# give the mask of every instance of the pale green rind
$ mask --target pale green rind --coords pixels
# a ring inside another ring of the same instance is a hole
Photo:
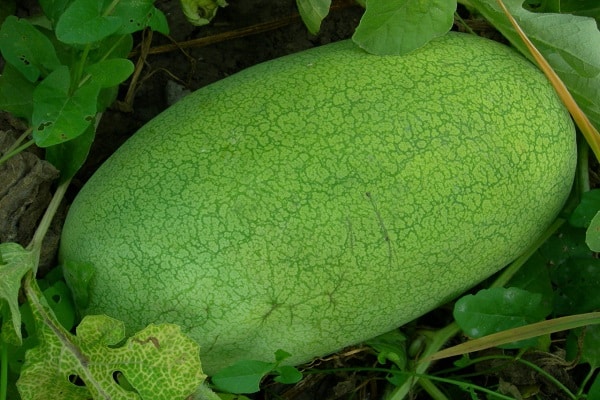
[[[101,167],[76,198],[64,227],[61,259],[94,264],[97,268],[87,313],[105,313],[126,321],[129,331],[139,330],[148,323],[177,322],[200,343],[203,368],[209,375],[241,358],[271,361],[278,347],[291,353],[295,364],[361,341],[404,324],[466,290],[510,262],[552,222],[569,192],[575,165],[574,129],[568,114],[541,73],[512,50],[486,39],[451,33],[404,57],[379,57],[366,54],[347,41],[329,45],[256,66],[196,92],[147,124]]]

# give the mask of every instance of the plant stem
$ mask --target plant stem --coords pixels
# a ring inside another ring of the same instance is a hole
[[[28,244],[27,249],[38,254],[41,252],[42,242],[48,230],[52,220],[62,200],[71,181],[71,179],[69,179],[59,185],[56,190],[49,205],[48,206],[38,226],[30,243]],[[38,264],[36,261],[33,272],[36,276]]]
[[[127,35],[121,35],[119,39],[115,41],[115,42],[112,46],[99,60],[100,61],[105,61],[114,51],[123,40],[126,36]]]
[[[92,45],[88,44],[84,48],[79,62],[75,65],[75,69],[73,77],[73,81],[71,83],[70,92],[73,92],[86,81],[82,81],[83,72],[91,46]]]
[[[580,386],[575,398],[577,399],[581,398],[586,386],[591,378],[594,377],[595,373],[598,369],[594,367],[593,366],[583,380]]]
[[[34,128],[30,127],[23,132],[11,146],[7,151],[7,153],[12,152],[12,151],[23,143],[31,133],[33,129]]]
[[[415,363],[416,367],[414,370],[415,377],[407,380],[405,383],[394,390],[387,400],[400,400],[405,398],[413,387],[419,380],[418,376],[424,374],[431,364],[431,361],[421,361],[440,350],[448,340],[460,332],[457,322],[454,322],[436,332],[428,343],[421,357],[422,358]]]
[[[0,158],[0,165],[1,165],[8,160],[14,156],[18,154],[35,143],[33,139],[29,141],[18,147],[14,149],[11,148],[7,153]],[[30,129],[26,132],[30,132],[31,129]]]
[[[480,398],[476,396],[475,391],[478,391],[487,394],[487,399],[491,399],[494,398],[504,400],[515,400],[515,398],[504,395],[493,391],[484,387],[470,383],[463,382],[452,379],[447,379],[433,376],[429,377],[433,380],[449,384],[453,384],[457,386],[471,394],[471,398],[477,399]]]
[[[102,15],[104,16],[108,16],[109,15],[113,12],[115,7],[117,6],[120,1],[121,0],[113,0],[110,5],[106,8]]]
[[[122,35],[112,46],[98,61],[100,62],[106,60],[118,46],[123,39],[127,35]],[[81,71],[81,77],[79,77],[79,80],[78,87],[84,86],[83,85],[93,76],[89,73],[84,76],[83,75],[83,71]],[[97,117],[96,128],[99,120],[99,116],[103,113],[98,113],[98,119]],[[84,56],[87,57],[87,53],[85,53]]]
[[[420,386],[429,394],[432,399],[437,400],[449,400],[430,379],[422,377],[419,381]]]

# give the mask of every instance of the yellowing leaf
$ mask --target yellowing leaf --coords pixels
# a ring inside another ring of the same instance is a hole
[[[35,254],[31,251],[26,250],[17,243],[2,243],[0,246],[0,315],[4,321],[12,320],[13,329],[18,341],[15,345],[20,345],[22,340],[21,331],[21,316],[19,310],[18,295],[21,285],[21,281],[27,272],[33,269],[36,261]]]
[[[207,25],[214,17],[219,7],[223,7],[227,6],[227,2],[224,0],[181,0],[181,6],[183,11],[189,22],[197,26]]]
[[[38,333],[41,344],[27,353],[21,376],[17,384],[23,400],[61,399],[91,399],[137,400],[185,399],[201,385],[205,378],[200,365],[199,346],[183,334],[178,326],[170,324],[151,325],[127,339],[124,343],[125,331],[123,322],[103,315],[85,317],[78,327],[75,336],[62,328],[48,307],[35,284],[29,281],[25,289],[38,325]]]

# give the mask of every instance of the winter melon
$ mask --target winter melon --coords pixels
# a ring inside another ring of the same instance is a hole
[[[63,262],[91,263],[95,269],[84,314],[103,313],[125,321],[131,333],[150,323],[174,322],[201,344],[201,361],[209,375],[241,359],[273,360],[277,348],[292,353],[291,363],[300,363],[391,330],[448,301],[505,266],[539,236],[559,212],[571,188],[576,156],[574,129],[569,116],[545,77],[530,63],[506,46],[470,35],[450,33],[405,56],[374,56],[366,53],[347,40],[260,64],[199,90],[163,112],[128,140],[94,175],[75,198],[64,227],[60,255]]]

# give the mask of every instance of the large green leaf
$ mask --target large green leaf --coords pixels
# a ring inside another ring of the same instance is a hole
[[[55,29],[57,38],[61,41],[68,44],[82,44],[98,42],[107,37],[117,32],[121,27],[123,22],[121,18],[105,13],[106,9],[110,2],[106,0],[74,0],[68,7],[61,16],[58,21]]]
[[[71,140],[83,134],[95,119],[97,108],[97,100],[101,86],[93,81],[87,81],[71,93],[71,78],[69,70],[66,66],[61,66],[54,71],[36,87],[33,93],[34,106],[32,117],[32,123],[34,127],[33,136],[38,146],[47,147]]]
[[[380,55],[395,54],[405,54],[422,46],[432,39],[448,32],[453,25],[453,17],[457,4],[456,0],[369,0],[367,4],[366,10],[353,37],[353,41],[362,48],[371,53]]]
[[[464,296],[456,302],[453,315],[456,321],[463,331],[470,337],[477,338],[505,330],[522,326],[543,320],[548,313],[548,309],[543,303],[541,294],[531,292],[514,287],[506,288],[498,288],[480,290],[477,294]],[[535,345],[534,340],[513,343],[505,346],[511,348],[520,348]]]
[[[8,16],[0,28],[0,48],[2,55],[6,61],[17,69],[28,81],[33,82],[37,81],[40,76],[44,76],[59,66],[60,62],[57,56],[53,45],[51,41],[28,21],[24,19],[19,19],[13,16]]]
[[[305,25],[311,34],[317,34],[320,28],[322,20],[328,15],[331,2],[331,0],[296,0],[297,6],[302,19]]]
[[[91,75],[96,84],[103,88],[117,86],[131,76],[134,70],[134,65],[130,60],[119,58],[110,58],[112,59],[103,60],[96,63],[85,68],[85,72]]]

